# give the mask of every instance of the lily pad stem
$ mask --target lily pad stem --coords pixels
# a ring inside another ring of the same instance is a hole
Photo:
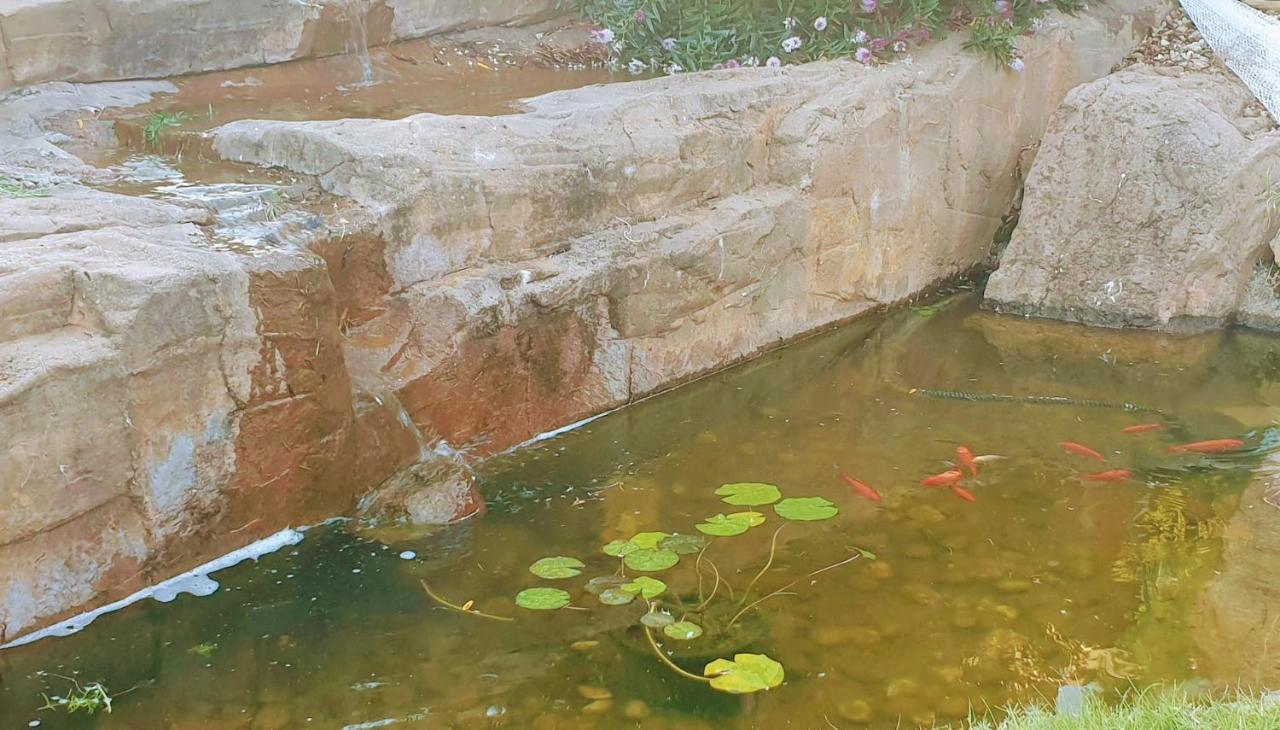
[[[691,673],[676,665],[670,658],[665,655],[657,644],[651,631],[645,626],[644,631],[649,643],[655,654],[667,667],[683,677],[693,680],[703,682],[711,682],[710,678],[702,677]]]
[[[745,603],[749,598],[751,592],[756,584],[772,566],[776,553],[777,539],[785,524],[777,528],[773,534],[771,542],[770,552],[767,560],[763,567],[756,575],[749,584],[740,603]]]
[[[728,623],[726,627],[731,627],[746,613],[768,599],[783,594],[790,588],[802,580],[814,577],[824,572],[841,566],[863,557],[863,553],[859,552],[851,557],[816,570],[792,581],[772,592],[743,607]]]
[[[452,603],[435,593],[424,580],[420,580],[421,584],[428,596],[444,607],[469,615],[505,622],[515,622],[514,618],[500,616],[494,615]]]

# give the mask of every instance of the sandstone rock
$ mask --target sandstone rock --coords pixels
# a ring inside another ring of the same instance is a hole
[[[474,477],[463,464],[450,458],[441,456],[417,463],[389,479],[378,488],[361,498],[357,511],[359,519],[367,525],[377,527],[391,525],[430,526],[447,524],[473,516],[484,509],[484,503],[477,493]]]
[[[379,45],[396,40],[483,26],[530,23],[553,16],[557,10],[552,0],[502,0],[477,4],[463,0],[321,0],[312,3],[289,0],[229,0],[213,3],[202,0],[27,0],[0,6],[0,89],[54,80],[87,81],[174,76],[196,72],[282,62],[293,59],[353,51],[362,44]]]
[[[1229,324],[1241,304],[1257,263],[1274,259],[1269,247],[1280,224],[1266,204],[1268,171],[1280,154],[1280,133],[1269,133],[1259,119],[1240,116],[1250,97],[1241,83],[1218,75],[1188,75],[1176,79],[1130,69],[1073,89],[1053,119],[1029,176],[1020,223],[986,289],[986,302],[999,311],[1059,318],[1093,325],[1196,329]]]

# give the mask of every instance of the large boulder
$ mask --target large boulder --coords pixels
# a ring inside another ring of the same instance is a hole
[[[999,311],[1064,319],[1093,325],[1193,329],[1222,326],[1233,320],[1259,267],[1275,260],[1270,248],[1280,222],[1275,201],[1280,191],[1280,136],[1265,119],[1244,114],[1251,97],[1243,84],[1222,74],[1161,75],[1139,68],[1116,73],[1073,89],[1052,119],[1028,177],[1020,222],[986,289],[986,302]],[[1251,310],[1266,309],[1254,301]]]

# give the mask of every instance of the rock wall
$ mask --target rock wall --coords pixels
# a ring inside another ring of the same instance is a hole
[[[555,15],[555,0],[321,0],[314,2],[285,0],[23,0],[0,4],[0,89],[56,80],[88,82],[119,79],[154,78],[280,62],[308,57],[355,51],[361,47],[481,26],[529,23]]]
[[[1019,151],[1039,139],[1051,112],[1072,86],[1105,73],[1168,6],[1120,0],[1079,18],[1056,17],[1024,43],[1026,71],[1017,75],[961,50],[958,38],[938,43],[908,61],[873,69],[843,62],[685,76],[553,94],[534,101],[530,113],[494,118],[419,116],[396,121],[241,122],[215,132],[216,148],[230,159],[291,168],[347,200],[305,224],[309,246],[238,253],[208,247],[205,211],[59,185],[49,199],[0,200],[0,354],[0,443],[0,480],[9,509],[0,520],[0,632],[9,639],[77,609],[101,603],[281,528],[351,511],[357,501],[376,512],[441,522],[481,510],[464,470],[415,466],[433,445],[478,457],[746,358],[804,333],[906,297],[988,260],[990,241],[1017,190]],[[43,137],[0,161],[79,173],[77,163]],[[424,498],[416,487],[438,478],[445,486]]]
[[[1025,40],[1026,71],[1019,75],[961,50],[959,38],[935,44],[908,62],[872,69],[850,62],[684,76],[550,94],[533,101],[530,113],[494,118],[419,116],[394,121],[238,122],[215,131],[215,149],[229,159],[316,175],[324,188],[375,212],[367,238],[380,243],[378,281],[365,280],[352,316],[346,363],[363,390],[395,392],[423,434],[482,455],[500,450],[542,431],[627,402],[760,352],[792,337],[912,295],[930,284],[988,261],[990,241],[1020,184],[1016,171],[1019,151],[1037,141],[1055,105],[1074,85],[1107,73],[1165,7],[1127,1],[1076,19],[1054,18],[1044,33]]]
[[[1073,89],[1053,118],[1028,177],[1021,220],[986,289],[987,303],[997,310],[1113,327],[1132,326],[1179,330],[1221,327],[1243,314],[1245,321],[1257,324],[1277,319],[1273,276],[1268,276],[1280,223],[1280,136],[1265,117],[1247,115],[1252,97],[1240,81],[1219,73],[1192,73],[1170,77],[1139,66]]]

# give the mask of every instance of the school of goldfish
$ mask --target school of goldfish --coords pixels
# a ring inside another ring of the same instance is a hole
[[[969,502],[977,502],[977,496],[963,486],[967,479],[977,480],[982,465],[1004,458],[995,454],[977,455],[966,445],[957,446],[955,465],[943,472],[923,478],[920,482],[922,486],[932,488],[946,488],[956,497]],[[1241,439],[1224,438],[1193,442],[1169,447],[1167,451],[1174,454],[1213,454],[1237,451],[1246,445]],[[1129,481],[1134,473],[1123,467],[1081,474],[1077,477],[1084,482],[1109,483]],[[874,502],[881,502],[884,496],[875,488],[841,470],[837,470],[838,476],[856,495]],[[1102,453],[1086,445],[1070,441],[1061,441],[1058,445],[1067,454],[1106,464],[1106,458]],[[1159,431],[1165,428],[1164,423],[1143,423],[1121,428],[1123,434],[1138,435]]]

